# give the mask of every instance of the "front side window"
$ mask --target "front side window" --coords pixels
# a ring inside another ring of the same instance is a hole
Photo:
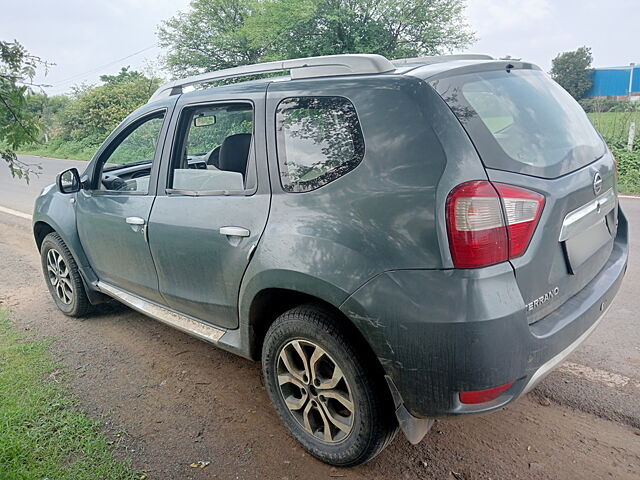
[[[150,173],[165,115],[163,111],[141,120],[119,138],[115,140],[114,144],[101,159],[101,181],[100,186],[101,190],[111,191],[148,193]]]
[[[244,191],[253,135],[253,107],[247,103],[235,103],[231,104],[203,106],[186,108],[182,114],[172,159],[172,166],[168,186],[170,190],[188,192],[211,192]]]
[[[281,182],[284,190],[291,192],[304,192],[316,189],[340,177],[356,167],[361,161],[364,155],[364,142],[355,108],[350,101],[342,97],[296,97],[284,99],[278,106],[276,113],[277,143]]]

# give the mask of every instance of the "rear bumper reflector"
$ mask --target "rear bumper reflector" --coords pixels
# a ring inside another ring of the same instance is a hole
[[[509,382],[509,383],[483,390],[466,392],[460,392],[459,395],[460,402],[464,404],[479,404],[489,402],[494,400],[511,387],[516,382]]]

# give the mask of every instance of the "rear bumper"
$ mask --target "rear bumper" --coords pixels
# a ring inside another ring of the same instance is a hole
[[[628,253],[628,226],[625,216],[620,211],[617,235],[607,264],[586,287],[556,310],[534,324],[529,325],[525,313],[525,303],[517,286],[513,270],[508,263],[472,270],[408,270],[387,272],[374,278],[353,294],[341,307],[366,337],[402,399],[405,408],[415,417],[425,418],[487,412],[502,407],[530,389],[585,340],[596,327],[618,291],[627,267]],[[458,392],[482,390],[515,381],[513,385],[494,401],[477,405],[464,405],[458,401]]]

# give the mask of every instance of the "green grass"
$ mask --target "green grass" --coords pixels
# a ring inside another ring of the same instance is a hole
[[[588,115],[597,130],[602,134],[617,160],[619,174],[618,185],[619,191],[623,193],[640,194],[640,111],[630,111],[628,112],[613,112],[589,113]],[[629,152],[627,148],[629,128],[631,121],[636,122],[636,133],[633,151]]]
[[[48,350],[48,342],[27,340],[9,323],[5,314],[0,311],[0,480],[112,480],[140,479],[140,475],[135,473],[128,464],[115,460],[104,436],[99,430],[97,424],[77,409],[72,398],[65,390],[60,380],[60,366],[53,361]]]
[[[606,138],[608,142],[619,143],[623,143],[626,145],[628,138],[629,126],[632,121],[636,123],[637,129],[637,136],[640,136],[640,111],[634,112],[615,112],[589,113],[588,115],[597,130]]]

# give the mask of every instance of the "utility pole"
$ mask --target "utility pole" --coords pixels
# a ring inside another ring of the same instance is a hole
[[[630,74],[629,85],[628,94],[629,100],[631,100],[632,94],[633,83],[633,79],[634,73],[635,63],[631,62],[633,63],[630,63]]]

